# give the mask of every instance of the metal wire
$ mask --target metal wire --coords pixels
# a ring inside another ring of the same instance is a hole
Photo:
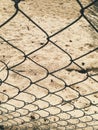
[[[4,27],[20,13],[27,19],[35,26],[44,34],[46,38],[46,42],[41,46],[32,51],[25,53],[21,47],[21,49],[17,47],[12,43],[15,39],[10,40],[6,40],[2,35],[0,36],[1,42],[6,44],[6,46],[13,48],[17,52],[19,52],[19,54],[22,58],[22,60],[15,64],[9,65],[11,61],[6,62],[0,58],[0,73],[2,73],[2,76],[0,80],[0,89],[1,87],[0,94],[0,130],[4,130],[25,129],[36,130],[40,129],[45,130],[54,129],[63,130],[61,129],[68,130],[86,130],[86,128],[94,130],[98,130],[98,118],[96,118],[98,115],[98,103],[93,103],[91,99],[87,97],[95,95],[97,98],[98,90],[98,80],[94,77],[98,76],[98,73],[88,73],[93,70],[83,68],[85,67],[82,66],[86,63],[82,63],[82,65],[78,64],[77,61],[92,54],[98,50],[98,47],[97,47],[82,55],[73,59],[71,54],[66,51],[54,42],[52,38],[56,36],[75,24],[83,18],[88,22],[95,32],[98,32],[97,28],[88,18],[85,13],[86,10],[97,2],[98,0],[95,0],[88,5],[84,7],[80,0],[76,0],[80,7],[80,14],[73,22],[51,35],[50,35],[40,26],[28,16],[25,12],[20,9],[18,5],[22,0],[13,0],[14,4],[15,11],[12,16],[5,21],[0,25],[0,28]],[[69,63],[60,68],[48,70],[46,66],[33,59],[32,56],[35,53],[40,51],[50,44],[51,44],[61,52],[67,57]],[[66,80],[60,77],[55,73],[59,73],[64,70],[67,72],[66,76],[68,76],[68,72],[75,71],[76,75],[80,74],[81,78],[84,74],[84,78],[77,81],[77,79],[72,83],[67,83]],[[81,89],[85,89],[86,84],[84,83],[88,80],[92,82],[97,88],[88,92],[81,93]],[[25,73],[26,69],[30,68],[29,72],[33,70],[35,72],[32,72],[38,78],[33,79],[32,76],[33,74],[30,75]],[[68,68],[72,65],[75,65],[78,69],[75,70]],[[9,80],[13,74],[14,78],[14,81]],[[79,107],[74,103],[79,101],[80,106]],[[38,70],[42,71],[42,77],[38,71]],[[72,93],[69,96],[69,90]],[[29,67],[35,66],[35,68],[31,68]],[[48,82],[45,85],[44,82]],[[13,94],[10,94],[12,90]],[[87,112],[89,108],[91,110]],[[91,113],[90,111],[95,111]],[[18,80],[15,78],[18,77]],[[40,92],[40,95],[37,93]],[[25,64],[27,64],[25,68]],[[20,84],[17,82],[21,82]],[[25,84],[21,83],[25,82]],[[51,80],[50,75],[52,78]],[[21,70],[18,69],[21,68]],[[82,101],[82,107],[81,105]]]

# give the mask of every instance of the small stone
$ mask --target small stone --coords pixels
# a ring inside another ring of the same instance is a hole
[[[82,62],[82,66],[86,65],[84,64],[86,63]]]
[[[3,90],[3,92],[6,92],[6,90]]]
[[[53,82],[53,79],[51,79],[51,82]]]
[[[35,116],[31,115],[30,118],[33,120],[35,120]]]
[[[69,42],[72,42],[72,40],[69,40]]]

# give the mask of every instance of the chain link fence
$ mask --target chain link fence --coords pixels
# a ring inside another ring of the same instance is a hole
[[[22,10],[22,8],[19,4],[23,5],[22,0],[18,0],[8,1],[5,0],[0,2],[2,7],[4,1],[7,4],[9,3],[14,3],[13,7],[15,11],[10,17],[8,12],[7,15],[9,16],[1,23],[0,28],[1,28],[0,35],[0,130],[51,130],[98,130],[98,43],[94,47],[94,43],[91,44],[87,43],[86,45],[87,47],[85,51],[85,46],[81,48],[81,53],[77,51],[77,47],[79,43],[79,38],[75,39],[75,45],[73,42],[74,38],[70,39],[68,44],[66,44],[65,48],[62,47],[63,41],[62,44],[59,40],[59,35],[65,36],[60,40],[66,39],[71,36],[67,33],[67,31],[71,32],[73,27],[77,25],[79,21],[84,20],[83,26],[88,26],[91,30],[93,38],[95,42],[97,41],[98,31],[98,17],[97,11],[93,10],[97,10],[97,6],[98,0],[95,0],[84,6],[81,0],[77,0],[75,1],[79,7],[79,10],[77,18],[67,25],[54,33],[54,32],[50,35],[39,23],[34,20]],[[16,28],[18,29],[17,33],[14,29],[14,25],[16,21]],[[28,25],[24,27],[21,26],[27,21]],[[32,33],[28,35],[26,35],[30,28]],[[81,32],[78,27],[78,34],[81,37]],[[73,54],[78,53],[74,57],[71,51],[75,50]],[[23,20],[19,19],[17,15],[20,15]],[[11,30],[12,34],[7,37]],[[28,40],[23,40],[26,36]],[[83,33],[82,38],[86,36]],[[69,43],[71,46],[71,50],[69,47]],[[2,9],[6,10],[5,7]],[[84,38],[84,42],[86,42]],[[18,33],[20,36],[19,38]]]

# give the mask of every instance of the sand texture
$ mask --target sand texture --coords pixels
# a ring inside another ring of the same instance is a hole
[[[98,130],[98,11],[97,4],[88,6],[92,0],[80,0],[83,7],[87,7],[81,17],[81,7],[78,0],[22,0],[19,4],[18,13],[16,8],[14,6],[14,1],[8,0],[0,0],[0,68],[0,130],[21,130],[79,130]],[[6,23],[4,22],[14,15],[9,22]]]

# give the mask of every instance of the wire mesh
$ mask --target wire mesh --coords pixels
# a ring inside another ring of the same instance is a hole
[[[72,21],[72,22],[56,32],[50,35],[49,35],[47,31],[31,18],[19,7],[19,3],[21,3],[21,0],[12,0],[15,12],[6,20],[1,23],[0,28],[4,28],[5,26],[9,26],[9,31],[5,32],[5,36],[11,31],[10,27],[15,23],[11,23],[12,20],[17,20],[17,29],[19,23],[24,22],[17,18],[18,14],[25,18],[31,25],[26,27],[28,31],[32,28],[32,32],[31,36],[28,35],[29,41],[31,37],[35,37],[35,41],[32,41],[32,44],[26,43],[22,49],[22,46],[18,47],[17,42],[23,40],[23,33],[25,34],[28,32],[21,32],[21,39],[18,40],[18,33],[13,31],[13,35],[15,34],[16,39],[14,39],[12,35],[11,38],[7,39],[3,36],[2,30],[0,33],[0,95],[0,130],[11,130],[18,129],[39,130],[56,130],[97,130],[98,128],[98,71],[97,67],[85,68],[86,61],[91,55],[93,62],[93,55],[95,56],[97,62],[98,52],[98,45],[92,49],[90,49],[84,53],[80,55],[73,58],[73,56],[70,52],[59,45],[54,39],[58,39],[58,35],[62,35],[62,33],[77,24],[81,19],[85,20],[84,24],[87,22],[92,29],[92,32],[97,33],[98,29],[97,20],[93,21],[94,18],[88,16],[85,12],[91,7],[98,2],[98,0],[94,0],[84,7],[80,0],[75,0],[80,7],[80,11],[78,17]],[[36,29],[40,33],[38,34],[34,33]],[[36,46],[38,40],[41,46]],[[56,57],[52,54],[55,53],[55,51],[57,56]],[[92,8],[90,11],[94,13]],[[30,49],[26,49],[28,45]],[[24,44],[25,40],[21,42]],[[10,1],[6,1],[7,4]],[[72,40],[69,41],[72,43]],[[65,46],[68,48],[68,45]],[[97,5],[95,8],[97,9]],[[18,60],[16,59],[18,56]],[[54,59],[56,60],[49,60]]]

